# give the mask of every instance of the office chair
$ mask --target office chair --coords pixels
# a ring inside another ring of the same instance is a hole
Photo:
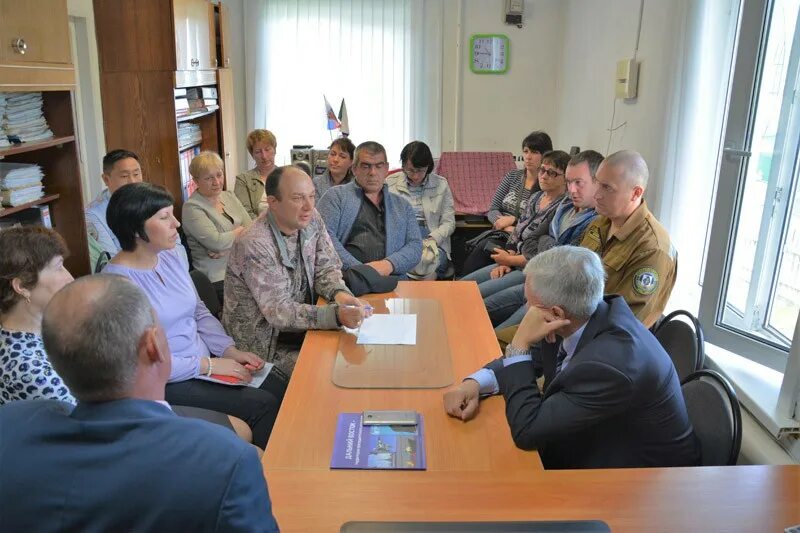
[[[734,389],[723,376],[713,370],[705,369],[690,374],[683,382],[681,386],[689,417],[701,446],[701,466],[735,465],[737,460],[741,446],[742,432],[741,409]]]
[[[681,381],[693,372],[702,369],[704,362],[704,335],[699,321],[688,311],[680,310],[671,313],[661,320],[653,333],[672,360]]]
[[[179,227],[177,231],[178,231],[180,241],[185,250],[189,266],[190,273],[193,269],[193,261],[189,247],[187,237],[182,227]]]
[[[206,306],[211,314],[220,319],[222,305],[216,291],[213,285],[207,276],[203,273],[197,270],[191,270],[190,275],[200,298]]]

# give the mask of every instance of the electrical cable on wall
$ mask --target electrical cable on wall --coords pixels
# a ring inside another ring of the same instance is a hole
[[[613,98],[612,115],[609,126],[607,129],[608,133],[608,138],[606,154],[610,153],[612,138],[614,132],[627,125],[627,120],[618,125],[614,126],[614,124],[616,113],[616,107],[617,97]],[[642,26],[643,22],[644,0],[640,0],[640,5],[638,23],[636,34],[633,58],[634,62],[637,60],[640,40]]]

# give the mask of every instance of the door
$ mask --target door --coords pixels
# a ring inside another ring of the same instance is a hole
[[[66,0],[40,0],[34,1],[0,0],[0,64],[43,64],[67,65],[71,64],[70,43],[67,6]]]

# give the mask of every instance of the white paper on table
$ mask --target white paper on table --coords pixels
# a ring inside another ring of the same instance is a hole
[[[413,314],[376,314],[364,320],[359,329],[356,344],[389,345],[416,345],[417,315]]]

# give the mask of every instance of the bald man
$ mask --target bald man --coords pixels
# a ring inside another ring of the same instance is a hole
[[[288,376],[293,371],[305,331],[311,329],[335,329],[340,326],[357,327],[369,311],[363,302],[355,298],[342,280],[342,264],[320,215],[315,209],[315,188],[310,177],[296,166],[285,166],[274,169],[266,179],[265,188],[269,209],[251,224],[235,241],[229,255],[225,280],[223,325],[238,347],[258,354]],[[316,306],[319,295],[330,304]]]
[[[254,531],[278,531],[257,451],[224,428],[203,421],[176,416],[164,401],[164,389],[170,373],[171,357],[166,337],[144,292],[121,276],[101,274],[73,281],[54,296],[44,312],[42,334],[50,362],[79,401],[73,411],[66,403],[50,400],[17,402],[0,409],[0,427],[15,429],[0,433],[0,473],[0,513],[5,531],[116,531],[127,530]]]
[[[599,215],[586,231],[581,245],[595,251],[601,256],[607,276],[606,294],[618,294],[622,296],[636,316],[649,329],[661,316],[675,283],[677,272],[677,253],[672,244],[668,233],[649,210],[643,198],[649,178],[649,170],[642,156],[635,151],[623,150],[608,156],[598,168],[596,179],[598,187],[595,194],[596,210]]]

